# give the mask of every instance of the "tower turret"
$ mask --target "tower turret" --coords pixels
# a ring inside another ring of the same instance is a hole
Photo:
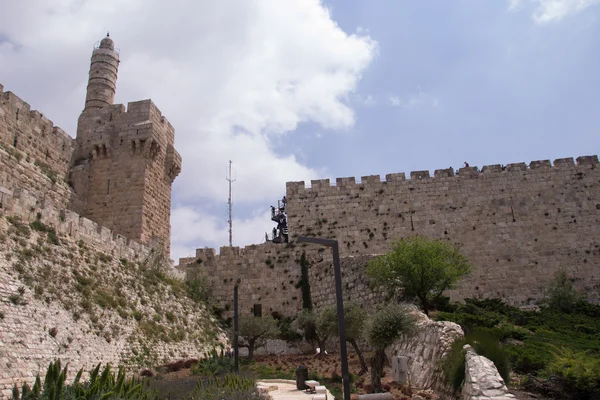
[[[119,61],[119,53],[115,50],[113,40],[107,35],[94,50],[91,59],[85,107],[85,110],[96,108],[102,108],[113,104],[116,89],[116,85]]]

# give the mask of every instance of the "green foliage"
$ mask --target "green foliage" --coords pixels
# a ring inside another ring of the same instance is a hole
[[[56,183],[57,179],[57,175],[55,171],[47,164],[36,159],[34,164],[39,167],[42,172],[43,173],[50,179],[53,184]]]
[[[249,354],[249,360],[253,360],[253,353],[256,348],[264,346],[267,339],[275,338],[279,333],[279,329],[277,325],[277,321],[270,315],[260,316],[248,316],[244,315],[239,317],[239,346],[248,348]]]
[[[415,329],[415,318],[409,313],[407,308],[399,305],[387,305],[382,308],[372,315],[366,325],[365,336],[368,343],[375,348],[374,354],[371,359],[371,382],[374,393],[382,392],[381,379],[385,362],[385,349],[392,344],[403,335],[411,335]]]
[[[189,297],[197,303],[210,304],[212,300],[212,294],[210,286],[206,277],[202,276],[198,279],[194,279],[186,283],[187,286],[186,289]]]
[[[539,311],[523,311],[505,304],[497,299],[478,300],[466,299],[464,305],[459,305],[454,313],[438,313],[435,319],[453,321],[459,323],[467,333],[485,329],[506,344],[504,348],[509,357],[512,368],[516,373],[542,376],[554,361],[557,347],[582,357],[600,353],[600,306],[580,301],[573,304],[569,313],[562,312],[550,307],[544,307]]]
[[[364,336],[365,324],[368,318],[368,313],[354,302],[351,301],[344,304],[344,315],[346,339],[353,347],[359,358],[361,365],[360,375],[368,371],[368,367],[360,349],[358,343]],[[338,319],[337,306],[332,306],[323,310],[319,316],[321,329],[329,336],[339,336],[338,327]]]
[[[415,328],[415,318],[409,313],[408,309],[400,305],[386,305],[377,311],[367,322],[365,336],[370,345],[376,348],[386,348],[392,344],[403,335],[409,335],[413,333]]]
[[[287,370],[282,369],[280,366],[274,368],[262,363],[253,363],[249,365],[244,367],[244,370],[250,372],[253,376],[257,376],[261,379],[286,379],[291,380],[295,379],[295,372],[294,368]]]
[[[548,303],[550,307],[556,310],[566,312],[568,313],[572,311],[574,306],[580,299],[579,295],[576,291],[569,279],[566,271],[563,269],[556,273],[547,290],[548,294]]]
[[[98,399],[102,400],[117,399],[137,399],[148,400],[156,398],[156,394],[149,390],[146,383],[137,378],[127,378],[124,369],[120,368],[116,377],[109,364],[100,372],[101,363],[97,365],[91,372],[89,382],[80,383],[83,370],[78,371],[73,383],[69,385],[65,384],[67,372],[67,367],[61,368],[60,359],[49,364],[42,387],[39,374],[32,389],[25,383],[20,393],[16,385],[13,391],[13,399],[18,400],[66,400],[77,399],[85,400]]]
[[[301,277],[300,284],[302,296],[303,309],[309,310],[309,311],[313,309],[311,294],[310,284],[309,279],[309,269],[310,265],[307,259],[305,251],[303,251],[299,261],[301,268]]]
[[[19,216],[7,216],[6,218],[8,222],[12,225],[8,231],[14,233],[20,237],[29,238],[31,233],[30,228],[25,224],[24,224]]]
[[[364,329],[368,317],[368,313],[364,310],[355,302],[351,301],[344,303],[344,309],[345,331],[347,340],[358,340],[363,337]],[[337,306],[331,306],[323,310],[319,316],[321,329],[327,334],[331,336],[338,336],[338,321]]]
[[[323,347],[329,335],[327,333],[327,329],[325,325],[329,322],[322,317],[321,314],[310,310],[304,309],[298,314],[297,319],[298,326],[303,332],[304,339],[312,343],[316,342],[321,350]]]
[[[569,391],[578,393],[578,398],[596,398],[600,393],[600,354],[587,351],[582,351],[576,352],[570,349],[561,349],[554,353],[553,359],[547,366],[544,374],[558,376],[562,378]]]
[[[464,381],[465,373],[465,352],[462,347],[466,344],[470,344],[477,354],[484,356],[494,363],[505,383],[509,383],[510,371],[509,355],[501,344],[498,337],[491,331],[487,329],[479,329],[467,335],[462,339],[456,341],[452,344],[450,352],[446,356],[443,361],[443,368],[447,381],[457,391]]]
[[[292,328],[292,323],[294,322],[294,318],[290,317],[283,317],[274,312],[273,316],[277,321],[279,329],[279,339],[291,342],[303,339],[301,335]]]
[[[453,342],[449,351],[442,361],[442,367],[446,381],[448,382],[455,392],[459,390],[463,383],[465,378],[465,373],[466,351],[462,348],[466,342],[463,338],[463,340],[457,340]]]
[[[46,225],[41,222],[40,218],[38,218],[29,224],[29,227],[33,230],[44,233],[47,233],[47,241],[52,244],[57,245],[61,244],[54,228]],[[42,217],[39,214],[38,217]]]
[[[229,373],[234,371],[234,362],[233,358],[224,356],[223,349],[221,349],[220,355],[214,348],[208,357],[202,358],[196,364],[192,366],[191,372],[195,375],[199,375],[207,377],[214,377],[222,374]]]
[[[427,315],[431,308],[432,304],[439,300],[445,290],[454,288],[459,279],[471,272],[472,268],[468,260],[451,244],[445,241],[428,239],[422,236],[415,236],[399,240],[391,252],[371,260],[367,268],[367,275],[372,281],[372,285],[384,287],[392,297],[397,297],[400,293],[407,299],[417,299]]]
[[[251,378],[230,374],[220,378],[217,377],[206,380],[200,380],[199,379],[191,399],[214,400],[267,400],[269,397],[265,394],[260,394],[256,388],[256,382]]]

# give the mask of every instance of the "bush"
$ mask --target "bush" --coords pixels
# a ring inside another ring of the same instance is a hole
[[[575,352],[569,349],[561,349],[554,353],[554,357],[547,367],[543,374],[558,376],[563,379],[567,389],[574,392],[578,392],[578,398],[588,398],[590,397],[597,398],[592,395],[600,395],[600,355],[587,352]]]
[[[568,313],[572,311],[580,296],[576,291],[569,279],[566,271],[564,269],[557,272],[554,277],[547,290],[548,294],[548,303],[550,307],[556,310]]]
[[[214,400],[266,400],[270,398],[267,394],[262,394],[257,390],[255,382],[253,379],[236,375],[227,375],[222,378],[214,378],[204,381],[199,379],[191,399]]]
[[[500,375],[508,385],[510,374],[510,369],[509,354],[500,343],[498,338],[490,329],[478,329],[467,335],[462,339],[456,341],[452,344],[451,349],[443,361],[443,369],[446,375],[447,382],[457,391],[461,386],[465,376],[465,353],[463,349],[464,344],[470,344],[476,353],[487,358],[494,363]]]
[[[191,371],[194,375],[199,375],[203,376],[214,377],[222,374],[226,374],[234,371],[234,362],[233,358],[224,356],[223,349],[219,355],[214,348],[209,357],[200,359],[196,364],[192,366]]]
[[[63,399],[96,399],[129,398],[148,400],[156,398],[156,394],[149,390],[146,383],[136,378],[127,378],[123,368],[120,368],[116,376],[111,370],[110,364],[106,366],[103,371],[100,371],[101,363],[90,373],[89,382],[79,383],[84,369],[79,370],[72,384],[66,385],[67,366],[61,370],[61,362],[57,360],[48,366],[43,386],[42,386],[39,374],[32,389],[25,383],[20,391],[16,384],[13,389],[13,400],[22,400]]]

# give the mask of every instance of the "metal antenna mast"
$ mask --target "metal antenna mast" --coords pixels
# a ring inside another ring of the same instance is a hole
[[[233,248],[232,239],[232,183],[236,180],[232,179],[232,175],[231,168],[232,162],[230,159],[229,162],[228,176],[226,179],[228,182],[229,188],[228,211],[229,218],[228,222],[229,226],[229,246]]]

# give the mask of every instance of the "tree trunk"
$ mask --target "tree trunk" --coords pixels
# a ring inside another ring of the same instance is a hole
[[[367,372],[368,372],[368,366],[360,349],[357,344],[356,340],[352,339],[354,340],[349,340],[349,342],[353,347],[357,354],[360,362],[361,368],[358,374],[356,375],[361,376]]]
[[[429,316],[429,305],[426,294],[424,297],[420,296],[419,295],[419,299],[420,299],[424,314],[428,316]]]
[[[374,393],[381,393],[382,391],[381,379],[385,362],[385,348],[378,348],[371,359],[371,385]]]
[[[255,341],[254,340],[250,340],[248,343],[248,359],[249,361],[253,361],[253,357],[255,345]]]
[[[327,336],[322,338],[317,337],[317,343],[319,347],[319,353],[317,356],[319,357],[324,355],[325,349],[325,345],[328,337]]]

